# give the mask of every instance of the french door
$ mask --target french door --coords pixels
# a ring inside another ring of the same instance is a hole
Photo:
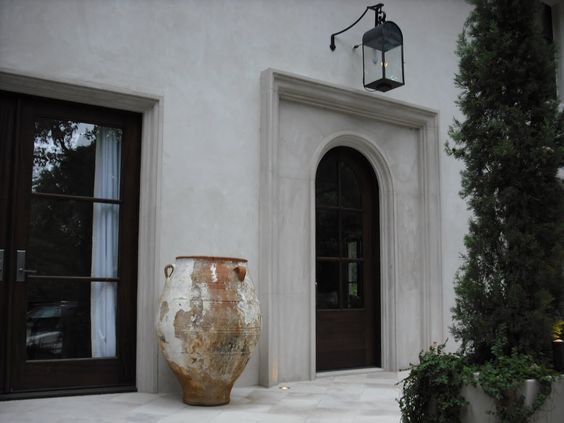
[[[329,151],[320,162],[316,176],[316,366],[318,371],[380,366],[380,278],[378,216],[378,190],[376,178],[368,161],[356,150],[345,147],[338,147]]]
[[[4,92],[0,92],[0,382],[0,396],[4,397],[124,389],[133,389],[135,383],[137,245],[139,190],[140,141],[140,114]]]

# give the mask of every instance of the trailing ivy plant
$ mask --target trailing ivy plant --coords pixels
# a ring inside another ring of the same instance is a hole
[[[552,382],[554,381],[555,373],[543,366],[538,364],[531,356],[515,353],[510,356],[503,355],[481,366],[478,378],[479,385],[487,395],[494,399],[495,405],[495,415],[499,423],[527,423],[534,413],[540,409],[551,392]],[[535,379],[540,385],[539,391],[530,406],[526,405],[523,393],[524,383],[527,379]]]
[[[454,423],[459,422],[461,409],[466,403],[460,392],[463,385],[471,380],[471,369],[465,366],[463,358],[458,354],[444,353],[445,343],[437,346],[432,346],[428,351],[419,353],[419,364],[412,367],[408,376],[400,382],[403,386],[403,395],[400,399],[399,404],[402,415],[402,423]]]
[[[403,394],[399,401],[403,423],[460,423],[462,414],[467,403],[461,393],[463,385],[479,386],[486,394],[494,400],[495,408],[494,414],[498,423],[526,423],[540,409],[551,392],[552,384],[557,374],[552,370],[540,365],[531,356],[517,353],[507,355],[503,353],[506,340],[500,339],[493,348],[494,360],[481,365],[469,364],[463,355],[444,352],[445,344],[431,347],[428,351],[419,353],[419,364],[411,366],[409,375],[399,383],[403,385]],[[529,379],[535,379],[540,385],[540,389],[530,406],[525,403],[524,392],[525,382]]]

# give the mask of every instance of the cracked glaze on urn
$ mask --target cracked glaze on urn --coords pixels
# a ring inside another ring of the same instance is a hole
[[[219,405],[229,403],[232,386],[245,367],[258,341],[261,324],[261,315],[255,287],[247,272],[247,263],[245,259],[213,257],[177,257],[175,265],[166,265],[165,270],[166,279],[157,315],[156,328],[160,347],[169,365],[182,385],[184,402],[193,405]]]

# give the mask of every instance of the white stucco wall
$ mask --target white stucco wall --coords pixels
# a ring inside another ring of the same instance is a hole
[[[368,3],[358,0],[157,0],[0,0],[0,68],[39,76],[154,94],[163,98],[163,146],[160,213],[160,256],[156,259],[160,267],[173,260],[175,256],[193,254],[248,257],[251,276],[256,277],[258,250],[260,90],[259,78],[263,69],[274,68],[360,90],[362,78],[361,52],[351,48],[373,24],[372,12],[354,29],[337,37],[335,52],[329,49],[330,34],[350,25],[362,12]],[[458,112],[454,103],[457,92],[452,81],[458,62],[454,52],[457,38],[470,7],[462,0],[389,0],[384,7],[388,17],[399,25],[404,35],[406,85],[384,95],[440,111],[440,139],[446,142],[448,127]],[[467,217],[465,204],[458,197],[460,164],[440,152],[444,306],[444,325],[446,334],[453,299],[452,282],[459,260]],[[178,388],[162,359],[159,374],[159,389],[164,391]],[[253,384],[258,382],[258,357],[256,353],[239,383]]]

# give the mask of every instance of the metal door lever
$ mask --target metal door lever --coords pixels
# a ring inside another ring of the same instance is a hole
[[[25,269],[26,251],[24,250],[17,250],[17,255],[16,259],[17,263],[16,281],[19,282],[24,282],[27,274],[34,274],[38,271],[29,269]]]

